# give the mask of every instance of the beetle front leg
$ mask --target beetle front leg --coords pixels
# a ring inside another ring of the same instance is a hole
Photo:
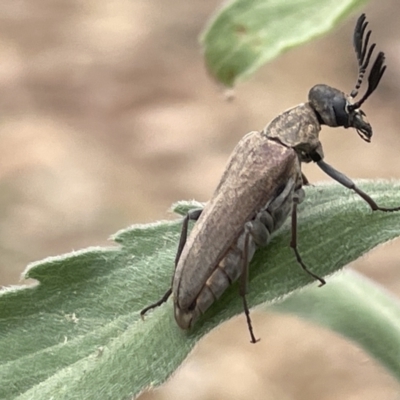
[[[400,207],[388,208],[378,206],[376,202],[367,194],[356,186],[354,182],[349,178],[345,175],[326,163],[322,159],[316,163],[326,174],[347,188],[352,190],[356,192],[359,196],[367,202],[373,211],[379,210],[385,212],[389,212],[400,211]]]
[[[322,278],[310,271],[304,263],[298,251],[297,246],[297,207],[300,201],[299,197],[295,196],[293,200],[292,213],[291,219],[292,223],[291,230],[291,239],[290,246],[294,251],[296,258],[298,262],[301,266],[303,270],[315,279],[319,281],[321,286],[325,285],[326,281]]]
[[[177,253],[175,259],[175,270],[177,265],[185,244],[187,239],[188,227],[190,220],[197,221],[200,216],[202,212],[202,209],[195,209],[189,211],[184,219],[183,218],[181,233]],[[172,287],[170,287],[166,293],[157,301],[151,304],[140,311],[140,315],[143,319],[145,314],[150,310],[159,306],[166,302],[170,296],[172,292]]]

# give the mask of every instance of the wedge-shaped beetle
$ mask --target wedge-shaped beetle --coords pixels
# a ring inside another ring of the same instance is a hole
[[[249,264],[257,247],[267,245],[273,232],[278,229],[291,213],[292,224],[291,245],[299,265],[323,286],[326,280],[312,273],[303,262],[297,248],[297,206],[305,196],[301,186],[308,183],[301,171],[301,163],[315,162],[327,175],[358,194],[368,203],[372,210],[388,211],[399,211],[400,207],[386,208],[378,206],[373,199],[356,186],[350,179],[323,161],[324,156],[319,134],[322,125],[333,127],[354,128],[363,140],[370,142],[372,135],[372,129],[360,107],[376,89],[386,68],[384,52],[379,52],[369,72],[367,92],[357,101],[353,102],[360,88],[376,44],[369,45],[371,31],[365,31],[368,23],[363,13],[357,21],[354,34],[354,45],[359,67],[357,83],[350,95],[323,84],[316,85],[309,92],[308,101],[286,111],[274,119],[264,130],[247,134],[238,144],[231,155],[224,173],[210,201],[202,209],[190,211],[183,221],[181,236],[175,261],[175,270],[172,286],[159,301],[141,310],[142,317],[149,309],[159,306],[173,294],[175,318],[178,325],[183,329],[188,329],[222,294],[231,283],[240,278],[240,290],[252,344],[257,341],[254,335],[246,299]],[[187,237],[189,220],[197,220],[188,239]]]

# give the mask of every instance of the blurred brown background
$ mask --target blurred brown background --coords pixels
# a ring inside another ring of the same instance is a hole
[[[305,100],[310,87],[317,83],[326,83],[347,91],[351,90],[356,80],[356,64],[350,39],[358,12],[329,35],[285,54],[259,71],[254,77],[236,88],[234,102],[225,101],[223,91],[206,73],[197,39],[202,27],[219,2],[215,0],[117,0],[15,0],[0,2],[0,142],[2,153],[0,160],[0,285],[16,284],[27,262],[92,245],[107,244],[108,236],[129,224],[169,218],[168,209],[173,202],[182,199],[208,200],[217,183],[229,154],[239,139],[248,131],[262,128],[280,112]],[[360,349],[331,333],[311,326],[295,318],[254,312],[254,324],[263,340],[256,346],[250,345],[243,318],[234,319],[207,337],[180,371],[159,391],[143,395],[145,399],[400,399],[400,386]],[[370,146],[361,141],[355,132],[324,129],[322,136],[327,161],[354,178],[400,178],[399,106],[400,102],[400,3],[395,0],[373,2],[365,9],[373,31],[373,39],[387,55],[388,70],[378,90],[364,107],[374,128],[375,135]],[[400,253],[397,241],[373,252],[352,265],[400,295]],[[307,166],[305,172],[312,182],[327,178],[314,166]]]

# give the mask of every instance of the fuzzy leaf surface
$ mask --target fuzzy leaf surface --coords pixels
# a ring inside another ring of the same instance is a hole
[[[5,289],[0,294],[0,398],[13,399],[123,399],[136,395],[146,387],[163,383],[182,362],[199,339],[220,323],[242,312],[242,302],[238,294],[238,284],[232,285],[217,303],[213,305],[190,332],[181,332],[174,320],[171,300],[149,314],[143,322],[138,311],[162,296],[169,286],[173,272],[173,266],[180,230],[180,220],[144,225],[136,225],[117,233],[113,239],[120,245],[108,248],[92,248],[37,262],[28,267],[25,276],[39,281],[37,287]],[[373,212],[358,196],[336,184],[306,188],[306,199],[300,206],[298,237],[300,253],[309,267],[320,276],[328,276],[376,246],[400,235],[400,213]],[[274,301],[306,285],[317,285],[299,267],[290,248],[290,226],[288,222],[276,235],[268,247],[257,252],[251,265],[248,302],[252,306],[268,301]],[[395,206],[400,204],[400,182],[380,182],[360,181],[360,187],[368,193],[381,205]],[[182,212],[199,204],[180,203],[178,209]],[[243,330],[247,328],[243,318]]]

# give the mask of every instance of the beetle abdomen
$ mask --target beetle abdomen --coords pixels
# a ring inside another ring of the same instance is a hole
[[[228,287],[239,278],[245,265],[249,263],[253,257],[257,247],[267,245],[271,238],[271,234],[283,224],[290,212],[295,191],[295,186],[294,179],[289,179],[286,185],[278,191],[276,196],[271,199],[257,214],[254,219],[248,222],[233,245],[228,250],[221,260],[217,264],[214,270],[201,289],[197,297],[188,309],[181,309],[175,306],[175,318],[178,324],[183,329],[189,329],[199,317],[221,296]],[[245,259],[245,241],[248,240],[247,251],[247,259]]]

